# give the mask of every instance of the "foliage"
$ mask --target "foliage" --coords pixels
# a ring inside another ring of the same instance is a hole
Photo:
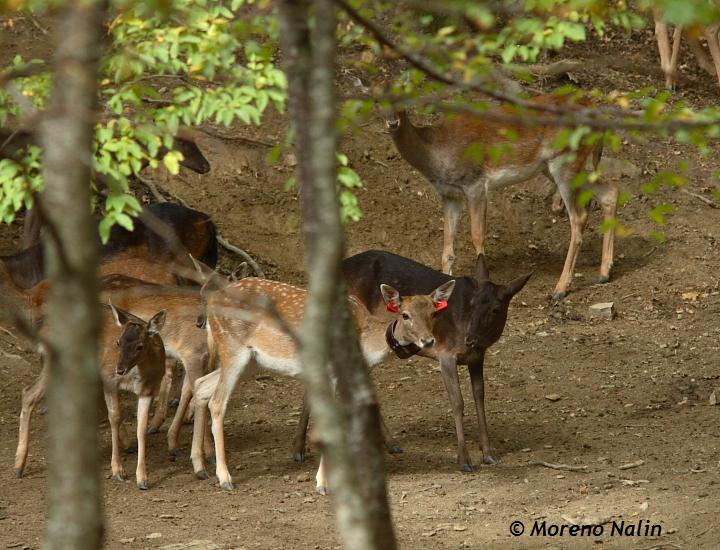
[[[269,106],[282,111],[286,97],[286,78],[277,66],[278,23],[269,0],[179,0],[173,3],[157,0],[115,0],[108,28],[108,47],[102,60],[101,99],[103,115],[96,128],[95,169],[107,182],[103,234],[116,222],[129,227],[140,206],[129,194],[128,179],[145,165],[156,166],[161,162],[175,174],[182,156],[172,149],[172,138],[181,126],[248,124],[260,124]],[[705,0],[646,0],[641,13],[630,9],[624,0],[529,0],[482,3],[470,0],[387,2],[379,0],[338,0],[342,17],[338,29],[339,44],[349,52],[362,52],[342,62],[359,94],[344,103],[339,122],[340,131],[354,128],[371,114],[378,103],[386,109],[393,103],[425,110],[468,110],[482,114],[497,98],[522,99],[497,88],[499,74],[528,82],[534,78],[529,64],[542,60],[544,53],[587,38],[589,33],[628,32],[645,26],[650,9],[657,6],[669,22],[687,24],[720,21],[720,7]],[[709,143],[720,135],[720,110],[710,107],[696,111],[655,88],[625,93],[584,90],[599,103],[642,112],[635,117],[614,113],[582,120],[564,117],[569,129],[558,134],[554,146],[574,149],[604,138],[606,147],[616,151],[624,141],[640,138],[649,131],[696,147],[703,155],[711,154]],[[46,107],[51,82],[43,62],[16,57],[7,69],[25,73],[0,89],[0,125],[10,116],[21,121]],[[42,188],[36,155],[19,164],[3,160],[0,175],[9,182],[0,189],[1,220],[10,221],[18,207],[32,203],[31,192]],[[362,182],[345,155],[338,154],[338,190],[345,220],[358,220],[362,212],[355,192]],[[0,4],[0,10],[28,10],[38,14],[56,3],[38,0],[19,0]],[[516,115],[526,121],[539,113],[517,106]],[[468,151],[468,156],[503,155],[503,150]],[[593,181],[599,174],[588,174],[578,185]],[[660,187],[651,181],[645,187],[646,194]],[[650,217],[659,222],[664,221],[665,212]],[[384,36],[379,36],[366,23],[374,24]],[[590,201],[589,192],[582,192],[581,201]],[[576,93],[569,87],[561,92]]]

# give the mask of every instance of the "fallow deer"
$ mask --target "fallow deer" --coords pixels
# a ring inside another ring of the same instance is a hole
[[[149,410],[154,397],[162,392],[161,385],[171,378],[171,374],[166,372],[165,349],[159,333],[165,321],[165,310],[160,311],[147,321],[111,305],[112,315],[116,324],[122,331],[114,347],[112,343],[117,336],[117,331],[111,331],[108,322],[104,323],[105,332],[102,337],[101,375],[105,400],[107,407],[112,439],[112,453],[111,464],[113,480],[125,481],[126,475],[120,457],[120,426],[122,418],[119,396],[119,390],[130,391],[138,395],[137,418],[137,430],[138,458],[136,472],[136,482],[139,489],[148,490],[146,466],[146,435],[148,431]]]
[[[149,317],[161,309],[166,310],[165,320],[160,332],[167,356],[177,359],[183,364],[185,375],[183,382],[183,397],[168,432],[168,448],[172,458],[180,454],[178,443],[179,433],[195,380],[204,374],[207,351],[207,337],[205,331],[196,327],[196,320],[204,311],[198,288],[159,285],[117,274],[104,277],[101,281],[102,298],[139,317]],[[47,367],[44,367],[38,378],[29,386],[23,389],[18,442],[15,463],[15,475],[22,478],[26,464],[29,442],[31,416],[37,405],[44,396],[47,383]],[[172,373],[168,372],[169,376],[158,397],[158,404],[149,428],[150,433],[157,431],[165,420]],[[211,448],[209,439],[205,446]]]
[[[572,279],[588,214],[586,207],[578,202],[579,190],[572,184],[592,152],[594,167],[599,163],[603,142],[593,146],[582,144],[571,159],[568,150],[553,150],[552,142],[559,132],[559,128],[543,126],[528,127],[478,118],[467,114],[446,117],[440,124],[430,127],[415,127],[405,110],[397,110],[386,123],[396,147],[404,159],[421,173],[439,193],[443,204],[444,222],[444,241],[442,257],[442,271],[451,275],[455,259],[454,240],[464,201],[468,203],[472,238],[476,254],[485,254],[487,195],[491,189],[509,184],[522,182],[542,173],[556,184],[568,212],[571,232],[569,246],[563,270],[553,292],[554,299],[562,299],[566,294]],[[617,207],[618,189],[612,182],[598,182],[591,187],[602,209],[605,221],[614,218]],[[604,234],[600,272],[597,282],[602,283],[609,281],[613,257],[614,232],[611,226]],[[592,106],[587,100],[579,100],[575,103],[558,96],[538,96],[532,100],[540,104],[563,105],[570,109]],[[515,113],[512,107],[501,107],[491,115],[510,116]]]
[[[203,479],[209,477],[204,467],[202,444],[206,427],[207,409],[210,408],[213,435],[215,439],[216,472],[221,488],[232,491],[233,486],[226,460],[223,423],[228,401],[239,378],[250,374],[255,366],[293,377],[301,376],[302,369],[294,340],[289,336],[285,327],[298,328],[302,322],[307,295],[307,290],[287,284],[262,279],[248,278],[210,295],[207,304],[208,349],[210,354],[209,365],[219,362],[219,369],[198,380],[195,389],[196,406],[191,457],[196,477]],[[422,296],[402,295],[390,286],[378,283],[378,288],[386,307],[372,314],[357,300],[351,297],[349,303],[357,325],[362,351],[368,365],[372,366],[382,361],[390,351],[389,346],[416,346],[422,349],[430,349],[434,345],[431,323],[436,314],[441,317],[447,314],[444,310],[455,286],[455,281],[446,281]],[[317,491],[324,494],[328,488],[322,460],[316,477]],[[258,303],[270,299],[274,305],[275,315]],[[287,325],[278,321],[280,315]]]
[[[112,434],[112,474],[115,479],[124,480],[125,475],[120,459],[120,433],[121,411],[117,392],[121,389],[132,391],[138,395],[137,425],[138,459],[136,474],[139,489],[147,489],[147,479],[145,461],[145,436],[148,431],[149,410],[154,396],[167,400],[171,374],[166,366],[164,346],[159,333],[165,319],[165,311],[158,312],[147,322],[111,305],[103,310],[100,346],[100,365],[103,388]],[[23,391],[23,404],[20,417],[18,446],[16,452],[14,471],[17,478],[23,476],[27,460],[31,416],[37,403],[42,399],[47,385],[49,368],[46,363],[34,384]]]
[[[439,360],[443,379],[452,407],[457,437],[457,459],[463,471],[471,471],[473,467],[466,446],[463,424],[464,404],[458,376],[457,365],[468,365],[478,420],[480,445],[485,464],[494,464],[498,462],[493,453],[489,440],[484,401],[484,359],[486,350],[499,339],[503,332],[511,298],[524,287],[531,274],[519,277],[506,285],[491,283],[483,254],[478,256],[473,277],[451,277],[407,258],[383,251],[367,251],[343,260],[343,273],[351,295],[357,298],[373,315],[383,309],[383,298],[377,290],[378,281],[386,281],[403,294],[421,294],[450,281],[455,281],[455,288],[448,302],[447,312],[433,320],[432,329],[435,343],[433,347],[411,350],[421,355]],[[307,426],[307,416],[304,410],[296,435],[295,452],[304,451]]]
[[[165,225],[186,252],[211,267],[216,265],[218,256],[216,230],[215,224],[207,214],[173,203],[166,202],[149,205],[145,210],[156,219]],[[158,264],[182,263],[184,259],[176,257],[175,252],[164,237],[154,232],[141,220],[136,220],[133,232],[119,226],[114,226],[107,244],[99,243],[101,273],[112,273],[107,269],[103,270],[102,264],[114,261],[116,266],[133,257]],[[45,267],[42,246],[37,244],[12,255],[0,256],[0,279],[5,273],[17,287],[32,288],[45,278]],[[115,272],[135,276],[135,274],[120,270]],[[188,258],[185,264],[188,269],[193,267]]]
[[[683,34],[684,35],[700,67],[711,76],[715,77],[720,83],[720,40],[718,36],[720,25],[713,25],[705,27],[697,25],[686,29],[681,26],[675,26],[671,45],[667,24],[658,10],[654,10],[655,33],[660,57],[661,67],[666,76],[665,85],[668,90],[675,90],[677,84],[678,72],[679,51]],[[700,35],[704,36],[707,42],[712,61],[708,57],[698,39]]]

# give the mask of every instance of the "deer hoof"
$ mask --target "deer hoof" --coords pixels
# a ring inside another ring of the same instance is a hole
[[[221,483],[221,488],[226,491],[230,491],[229,492],[234,490],[234,486],[233,486],[232,482],[223,482],[225,483]]]
[[[125,473],[117,473],[119,474],[115,474],[112,479],[116,481],[121,481],[123,482],[127,480]]]
[[[158,432],[159,430],[159,426],[149,426],[146,432],[148,434],[153,434]]]
[[[315,491],[321,495],[326,496],[328,493],[328,488],[325,486],[317,486]]]
[[[609,276],[598,276],[596,280],[596,283],[599,284],[604,284],[609,282],[610,278]]]
[[[462,464],[461,469],[464,472],[472,472],[475,470],[474,469],[473,465],[469,463],[464,463],[466,464]]]
[[[554,292],[552,295],[552,299],[558,301],[562,300],[563,299],[567,296],[567,292],[565,291],[557,291],[559,292]]]
[[[301,451],[294,454],[294,460],[299,463],[303,463],[306,457],[306,453],[305,451]]]
[[[206,480],[210,478],[209,473],[205,470],[200,470],[202,471],[195,472],[195,477],[198,479],[202,480]]]
[[[395,444],[391,445],[388,449],[388,453],[391,454],[400,454],[404,452],[402,448]]]
[[[147,482],[148,481],[138,481],[137,484],[138,489],[141,490],[148,490],[149,488]]]
[[[136,454],[138,450],[137,445],[133,445],[123,449],[123,453],[128,454]]]
[[[16,468],[13,470],[14,472],[15,477],[19,479],[23,477],[24,473],[24,468]]]
[[[483,456],[483,463],[487,465],[496,465],[501,461],[495,457],[491,455],[488,454]]]
[[[175,461],[178,458],[183,456],[183,452],[178,448],[174,448],[169,450],[169,457],[171,461]]]
[[[171,401],[170,400],[169,406],[175,409],[177,409],[179,405],[180,401],[180,399],[178,398],[176,398]]]

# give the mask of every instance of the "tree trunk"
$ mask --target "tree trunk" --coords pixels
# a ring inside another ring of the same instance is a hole
[[[301,338],[301,355],[309,400],[329,467],[329,480],[334,499],[339,532],[345,547],[354,549],[395,548],[395,540],[387,501],[376,398],[361,355],[341,276],[344,241],[336,189],[335,64],[335,5],[329,0],[281,0],[279,6],[282,45],[290,91],[289,105],[296,134],[295,138],[302,198],[309,294]],[[328,363],[336,364],[340,394],[350,410],[341,407],[335,402],[329,380]],[[347,437],[348,412],[355,433]],[[311,15],[315,18],[312,32],[309,24]]]
[[[105,3],[89,0],[73,0],[66,5],[59,19],[55,61],[55,83],[50,106],[40,126],[40,137],[44,152],[43,174],[45,183],[42,211],[47,226],[46,257],[52,289],[46,317],[48,357],[50,369],[48,390],[49,420],[49,507],[45,549],[92,549],[100,547],[102,539],[101,487],[99,475],[97,428],[97,405],[100,386],[97,347],[99,327],[98,286],[96,278],[97,255],[94,224],[90,209],[90,186],[92,159],[92,139],[96,105],[98,60],[101,52],[102,26]]]

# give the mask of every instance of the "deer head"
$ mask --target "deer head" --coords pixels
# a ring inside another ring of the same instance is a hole
[[[455,281],[451,280],[438,287],[431,294],[405,297],[401,297],[398,291],[388,285],[380,284],[381,293],[389,311],[399,314],[399,319],[395,322],[394,335],[396,340],[403,346],[415,345],[421,348],[431,347],[435,341],[432,330],[432,319],[447,308],[448,302],[455,286]]]
[[[480,254],[477,258],[474,277],[475,288],[470,301],[470,309],[471,313],[467,325],[465,343],[468,347],[485,348],[493,344],[501,335],[505,325],[510,300],[525,286],[532,273],[519,277],[506,285],[492,283],[489,279],[489,271],[486,265],[484,255]]]
[[[120,349],[120,357],[116,369],[117,375],[124,375],[134,367],[139,365],[153,353],[164,347],[159,332],[165,324],[166,311],[162,310],[156,314],[147,322],[140,318],[110,304],[110,308],[117,325],[122,328],[122,333],[116,344]]]

